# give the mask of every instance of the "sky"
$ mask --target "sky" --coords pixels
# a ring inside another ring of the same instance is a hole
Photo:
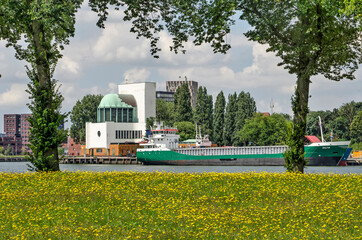
[[[153,58],[150,53],[149,41],[145,39],[136,39],[136,35],[129,32],[132,23],[122,21],[122,12],[111,12],[104,30],[96,27],[97,17],[85,3],[76,16],[76,26],[75,37],[70,39],[70,43],[63,52],[63,57],[58,63],[54,77],[61,85],[60,90],[64,97],[62,111],[67,112],[71,111],[77,100],[81,100],[86,94],[98,94],[117,93],[117,85],[126,82],[156,82],[157,90],[166,91],[166,81],[185,79],[198,82],[200,86],[205,86],[209,94],[213,95],[215,101],[217,94],[222,90],[226,97],[232,93],[249,92],[256,102],[258,112],[271,112],[270,103],[274,105],[273,112],[292,114],[290,99],[294,92],[296,77],[277,65],[280,60],[275,54],[266,52],[266,46],[247,40],[243,34],[249,27],[247,23],[239,21],[233,28],[231,33],[227,37],[227,42],[231,44],[231,48],[227,54],[214,54],[209,45],[195,46],[191,43],[185,43],[187,54],[175,54],[168,49],[171,44],[171,37],[165,32],[161,32],[159,45],[162,50],[158,59]],[[3,114],[24,113],[31,113],[26,105],[29,101],[28,95],[25,91],[29,82],[25,70],[26,61],[15,60],[13,48],[5,48],[6,41],[0,41],[0,96],[0,132],[4,131]],[[324,110],[331,110],[351,101],[362,101],[362,69],[355,72],[356,80],[343,80],[339,82],[328,80],[321,76],[312,77],[309,105],[311,111]],[[71,126],[69,121],[65,127]]]

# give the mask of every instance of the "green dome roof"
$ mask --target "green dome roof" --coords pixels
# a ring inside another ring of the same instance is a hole
[[[102,99],[98,107],[99,108],[128,108],[132,107],[132,106],[125,103],[122,100],[119,96],[118,94],[106,94]]]

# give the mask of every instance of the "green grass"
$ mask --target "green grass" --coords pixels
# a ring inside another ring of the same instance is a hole
[[[54,173],[0,174],[0,239],[361,239],[362,215],[361,201],[362,197],[362,175],[288,174],[253,173],[210,173],[196,174],[115,172],[101,173],[79,172],[60,172]]]

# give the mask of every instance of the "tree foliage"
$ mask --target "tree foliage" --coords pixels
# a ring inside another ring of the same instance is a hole
[[[61,56],[60,51],[64,45],[69,44],[69,37],[74,36],[75,13],[80,6],[82,1],[38,0],[8,0],[1,1],[0,10],[0,39],[7,42],[6,46],[15,48],[15,57],[20,60],[26,60],[29,64],[26,68],[27,74],[30,80],[27,91],[30,95],[31,102],[28,106],[32,112],[32,117],[29,118],[31,133],[29,140],[32,153],[29,157],[34,169],[40,171],[59,170],[59,162],[57,149],[59,145],[66,137],[66,133],[58,128],[64,121],[66,114],[61,114],[60,110],[63,99],[57,88],[53,75],[57,62]]]
[[[68,114],[62,114],[60,111],[63,98],[56,86],[56,81],[53,79],[45,92],[43,88],[39,87],[40,83],[36,81],[32,81],[32,83],[28,85],[28,92],[30,96],[31,102],[28,106],[32,113],[32,115],[28,118],[31,128],[29,129],[30,133],[29,140],[30,144],[29,146],[32,151],[28,158],[33,166],[28,165],[31,170],[42,171],[59,171],[58,147],[67,138],[67,132],[59,126],[64,125],[64,120]],[[28,75],[30,79],[36,78],[35,74],[31,76],[28,71]]]
[[[230,27],[233,23],[232,15],[235,13],[234,9],[236,5],[236,1],[225,1],[185,0],[181,1],[175,0],[164,1],[154,0],[148,1],[136,0],[132,1],[118,0],[89,0],[89,4],[93,11],[97,12],[99,17],[97,24],[100,27],[104,28],[109,12],[109,8],[112,7],[117,10],[121,9],[124,10],[124,15],[123,20],[132,22],[131,32],[135,33],[137,38],[143,37],[150,39],[150,53],[158,59],[158,52],[162,50],[158,47],[159,33],[165,29],[172,37],[172,46],[170,46],[170,50],[176,53],[181,52],[185,54],[184,43],[191,39],[195,45],[199,45],[205,42],[210,44],[215,52],[226,52],[231,46],[225,41],[225,37],[230,31]]]
[[[175,93],[174,98],[175,118],[175,122],[183,122],[187,121],[192,122],[193,118],[193,115],[191,103],[191,97],[189,89],[187,84],[185,83],[178,87]]]
[[[285,156],[288,171],[303,172],[306,163],[304,159],[304,136],[306,128],[306,119],[308,111],[309,87],[312,76],[320,74],[329,79],[338,81],[344,78],[354,79],[353,74],[358,67],[360,53],[359,32],[358,22],[352,17],[341,14],[341,1],[334,1],[308,0],[272,1],[264,0],[258,1],[246,0],[241,2],[240,7],[242,11],[241,18],[247,20],[253,28],[245,34],[249,39],[269,46],[267,51],[276,52],[277,56],[281,58],[279,65],[283,65],[291,74],[295,74],[297,78],[297,84],[295,95],[292,99],[292,108],[294,114],[292,135],[289,142],[290,150]]]
[[[199,125],[201,128],[202,133],[207,135],[211,138],[212,138],[212,134],[213,112],[213,105],[212,96],[207,94],[207,90],[206,87],[204,87],[200,86],[198,90],[196,102],[195,113],[194,115],[195,123]]]
[[[172,102],[166,102],[165,100],[161,99],[156,99],[156,121],[159,122],[163,121],[164,125],[167,126],[172,126],[174,122],[175,117],[174,110],[174,103]]]
[[[86,122],[93,122],[93,123],[97,122],[97,109],[103,97],[102,95],[97,95],[89,94],[84,96],[81,101],[78,100],[72,110],[70,115],[70,119],[72,123],[70,130],[70,135],[76,143],[84,143],[86,134],[85,129]]]
[[[322,129],[324,136],[324,138],[327,142],[331,133],[333,132],[333,141],[340,140],[350,140],[354,141],[350,129],[353,119],[357,116],[358,112],[362,110],[362,102],[356,102],[352,101],[344,104],[338,108],[333,109],[333,111],[325,110],[327,111],[311,111],[308,115],[307,120],[307,124],[306,135],[315,135],[321,139],[321,135],[319,123],[319,116],[321,117],[322,123]]]
[[[237,100],[237,110],[236,114],[235,131],[238,132],[242,129],[244,125],[246,120],[252,117],[256,112],[256,105],[255,100],[251,97],[249,92],[245,92],[243,91],[239,93]],[[241,144],[238,137],[236,137],[233,141],[233,145],[237,146]]]
[[[231,146],[236,138],[235,124],[236,120],[237,104],[237,96],[236,92],[232,94],[229,94],[228,98],[228,102],[226,108],[225,116],[225,120],[224,124],[225,124],[223,135],[223,139],[224,145],[229,146]]]
[[[353,140],[353,143],[362,143],[362,110],[360,110],[356,116],[354,118],[350,126],[350,130],[351,136]]]
[[[245,143],[245,145],[261,146],[280,145],[286,145],[286,140],[291,129],[291,122],[289,122],[281,115],[276,113],[269,116],[259,113],[254,115],[254,117],[247,119],[242,129],[238,132],[238,136],[241,142]]]
[[[226,52],[230,47],[225,37],[230,31],[231,26],[235,21],[233,15],[241,13],[240,19],[247,20],[252,27],[246,34],[249,39],[269,46],[268,51],[274,51],[281,59],[281,63],[289,72],[297,76],[297,87],[292,102],[294,128],[290,143],[293,153],[287,161],[288,170],[303,172],[304,164],[304,147],[303,143],[308,109],[309,87],[312,76],[320,74],[331,80],[352,79],[361,55],[359,39],[360,35],[359,22],[360,15],[359,0],[350,1],[330,0],[289,0],[285,1],[255,0],[196,0],[145,1],[137,0],[132,1],[118,0],[89,0],[88,5],[99,15],[98,26],[103,28],[108,15],[109,7],[125,10],[123,20],[132,22],[131,32],[135,33],[137,38],[142,37],[150,39],[151,54],[157,57],[159,36],[160,32],[167,29],[172,37],[172,45],[170,49],[175,52],[184,51],[184,42],[192,39],[195,44],[210,43],[215,52]],[[27,72],[37,92],[52,92],[54,70],[58,60],[61,56],[60,51],[74,34],[75,13],[82,4],[83,0],[1,0],[0,11],[0,39],[7,40],[7,45],[15,48],[17,59],[26,60],[29,64]],[[52,102],[60,102],[55,95],[43,95],[48,98],[40,100],[49,104],[45,109],[38,109],[40,118],[32,122],[43,122],[47,125],[54,125],[58,119],[58,109]],[[176,110],[176,121],[192,121],[192,109],[184,106]],[[45,158],[51,158],[56,162],[58,161],[55,149],[44,146],[38,146]],[[42,135],[49,141],[53,141],[50,136]],[[346,6],[353,6],[348,8],[348,14],[345,13]],[[47,120],[42,116],[51,115]],[[53,109],[53,114],[46,109]],[[61,133],[56,139],[61,139]]]
[[[220,92],[217,96],[215,103],[215,106],[213,118],[213,142],[219,146],[222,146],[223,144],[224,121],[225,115],[225,106],[226,104],[224,95],[223,91],[220,91]]]
[[[339,116],[344,118],[347,122],[348,127],[350,124],[351,126],[352,121],[359,111],[360,110],[362,110],[361,102],[357,103],[353,101],[351,101],[351,102],[343,104],[338,110],[338,114]]]
[[[186,121],[181,121],[183,122],[175,122],[175,126],[176,126],[178,130],[178,134],[180,135],[180,141],[184,141],[188,139],[194,139],[196,135],[195,128],[195,127],[194,123]]]
[[[5,151],[4,155],[12,155],[13,150],[10,144],[9,143]]]
[[[322,125],[322,129],[323,133],[326,133],[330,130],[325,127],[331,122],[335,119],[334,113],[328,110],[326,111],[312,111],[308,113],[307,120],[306,135],[311,135],[316,136],[320,139],[321,139],[321,135],[319,123],[319,117],[321,117]]]

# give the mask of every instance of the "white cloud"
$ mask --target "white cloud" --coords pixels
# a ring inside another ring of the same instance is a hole
[[[63,56],[63,57],[59,62],[58,66],[58,70],[62,71],[66,73],[77,74],[79,74],[80,68],[80,64],[76,61],[72,60],[71,58],[67,56]]]
[[[147,41],[143,39],[136,40],[134,34],[128,33],[131,26],[129,23],[109,23],[103,31],[101,35],[96,42],[92,50],[95,58],[101,61],[109,62],[112,61],[127,62],[145,59],[145,58],[149,57],[149,45]]]
[[[16,107],[22,107],[26,105],[29,101],[28,98],[28,93],[24,92],[27,88],[27,84],[12,84],[9,89],[2,93],[0,93],[0,104],[1,108],[8,109]]]
[[[134,69],[127,70],[124,74],[123,76],[125,80],[126,81],[130,83],[137,82],[142,82],[146,81],[150,74],[150,71],[149,71],[144,68],[140,69],[136,68],[132,68]]]
[[[108,84],[107,94],[108,93],[117,93],[118,91],[118,84],[112,82]]]
[[[172,43],[172,38],[165,32],[158,33],[160,37],[159,46],[163,50],[159,53],[160,58],[156,60],[150,54],[149,40],[142,38],[137,40],[135,34],[129,32],[132,23],[122,21],[123,13],[111,10],[104,29],[99,29],[95,24],[98,19],[97,14],[90,11],[86,0],[77,14],[77,20],[75,36],[65,50],[63,59],[58,64],[55,78],[60,80],[61,88],[64,98],[63,108],[70,111],[77,100],[81,99],[87,94],[105,94],[117,91],[116,85],[120,83],[126,78],[129,82],[146,81],[157,81],[157,90],[165,90],[165,82],[169,80],[178,80],[180,76],[196,81],[201,85],[207,87],[209,94],[217,95],[222,89],[226,96],[232,92],[248,91],[254,97],[259,111],[270,111],[270,100],[273,99],[275,107],[273,112],[283,112],[290,113],[290,98],[294,91],[296,77],[277,65],[279,60],[274,53],[266,53],[266,46],[249,41],[241,34],[249,27],[244,24],[236,25],[235,30],[225,39],[233,46],[226,55],[214,54],[209,45],[195,46],[191,43],[185,43],[186,54],[169,52],[169,47]],[[2,74],[0,89],[0,111],[2,115],[10,110],[17,112],[23,111],[21,107],[27,102],[27,96],[24,91],[28,80],[24,68],[25,62],[16,60],[14,56],[14,50],[5,48],[5,42],[0,40],[0,74]],[[353,81],[332,82],[321,77],[314,78],[310,90],[312,96],[309,103],[311,110],[330,109],[352,100],[362,101],[361,89],[362,71],[356,73],[357,79]]]

